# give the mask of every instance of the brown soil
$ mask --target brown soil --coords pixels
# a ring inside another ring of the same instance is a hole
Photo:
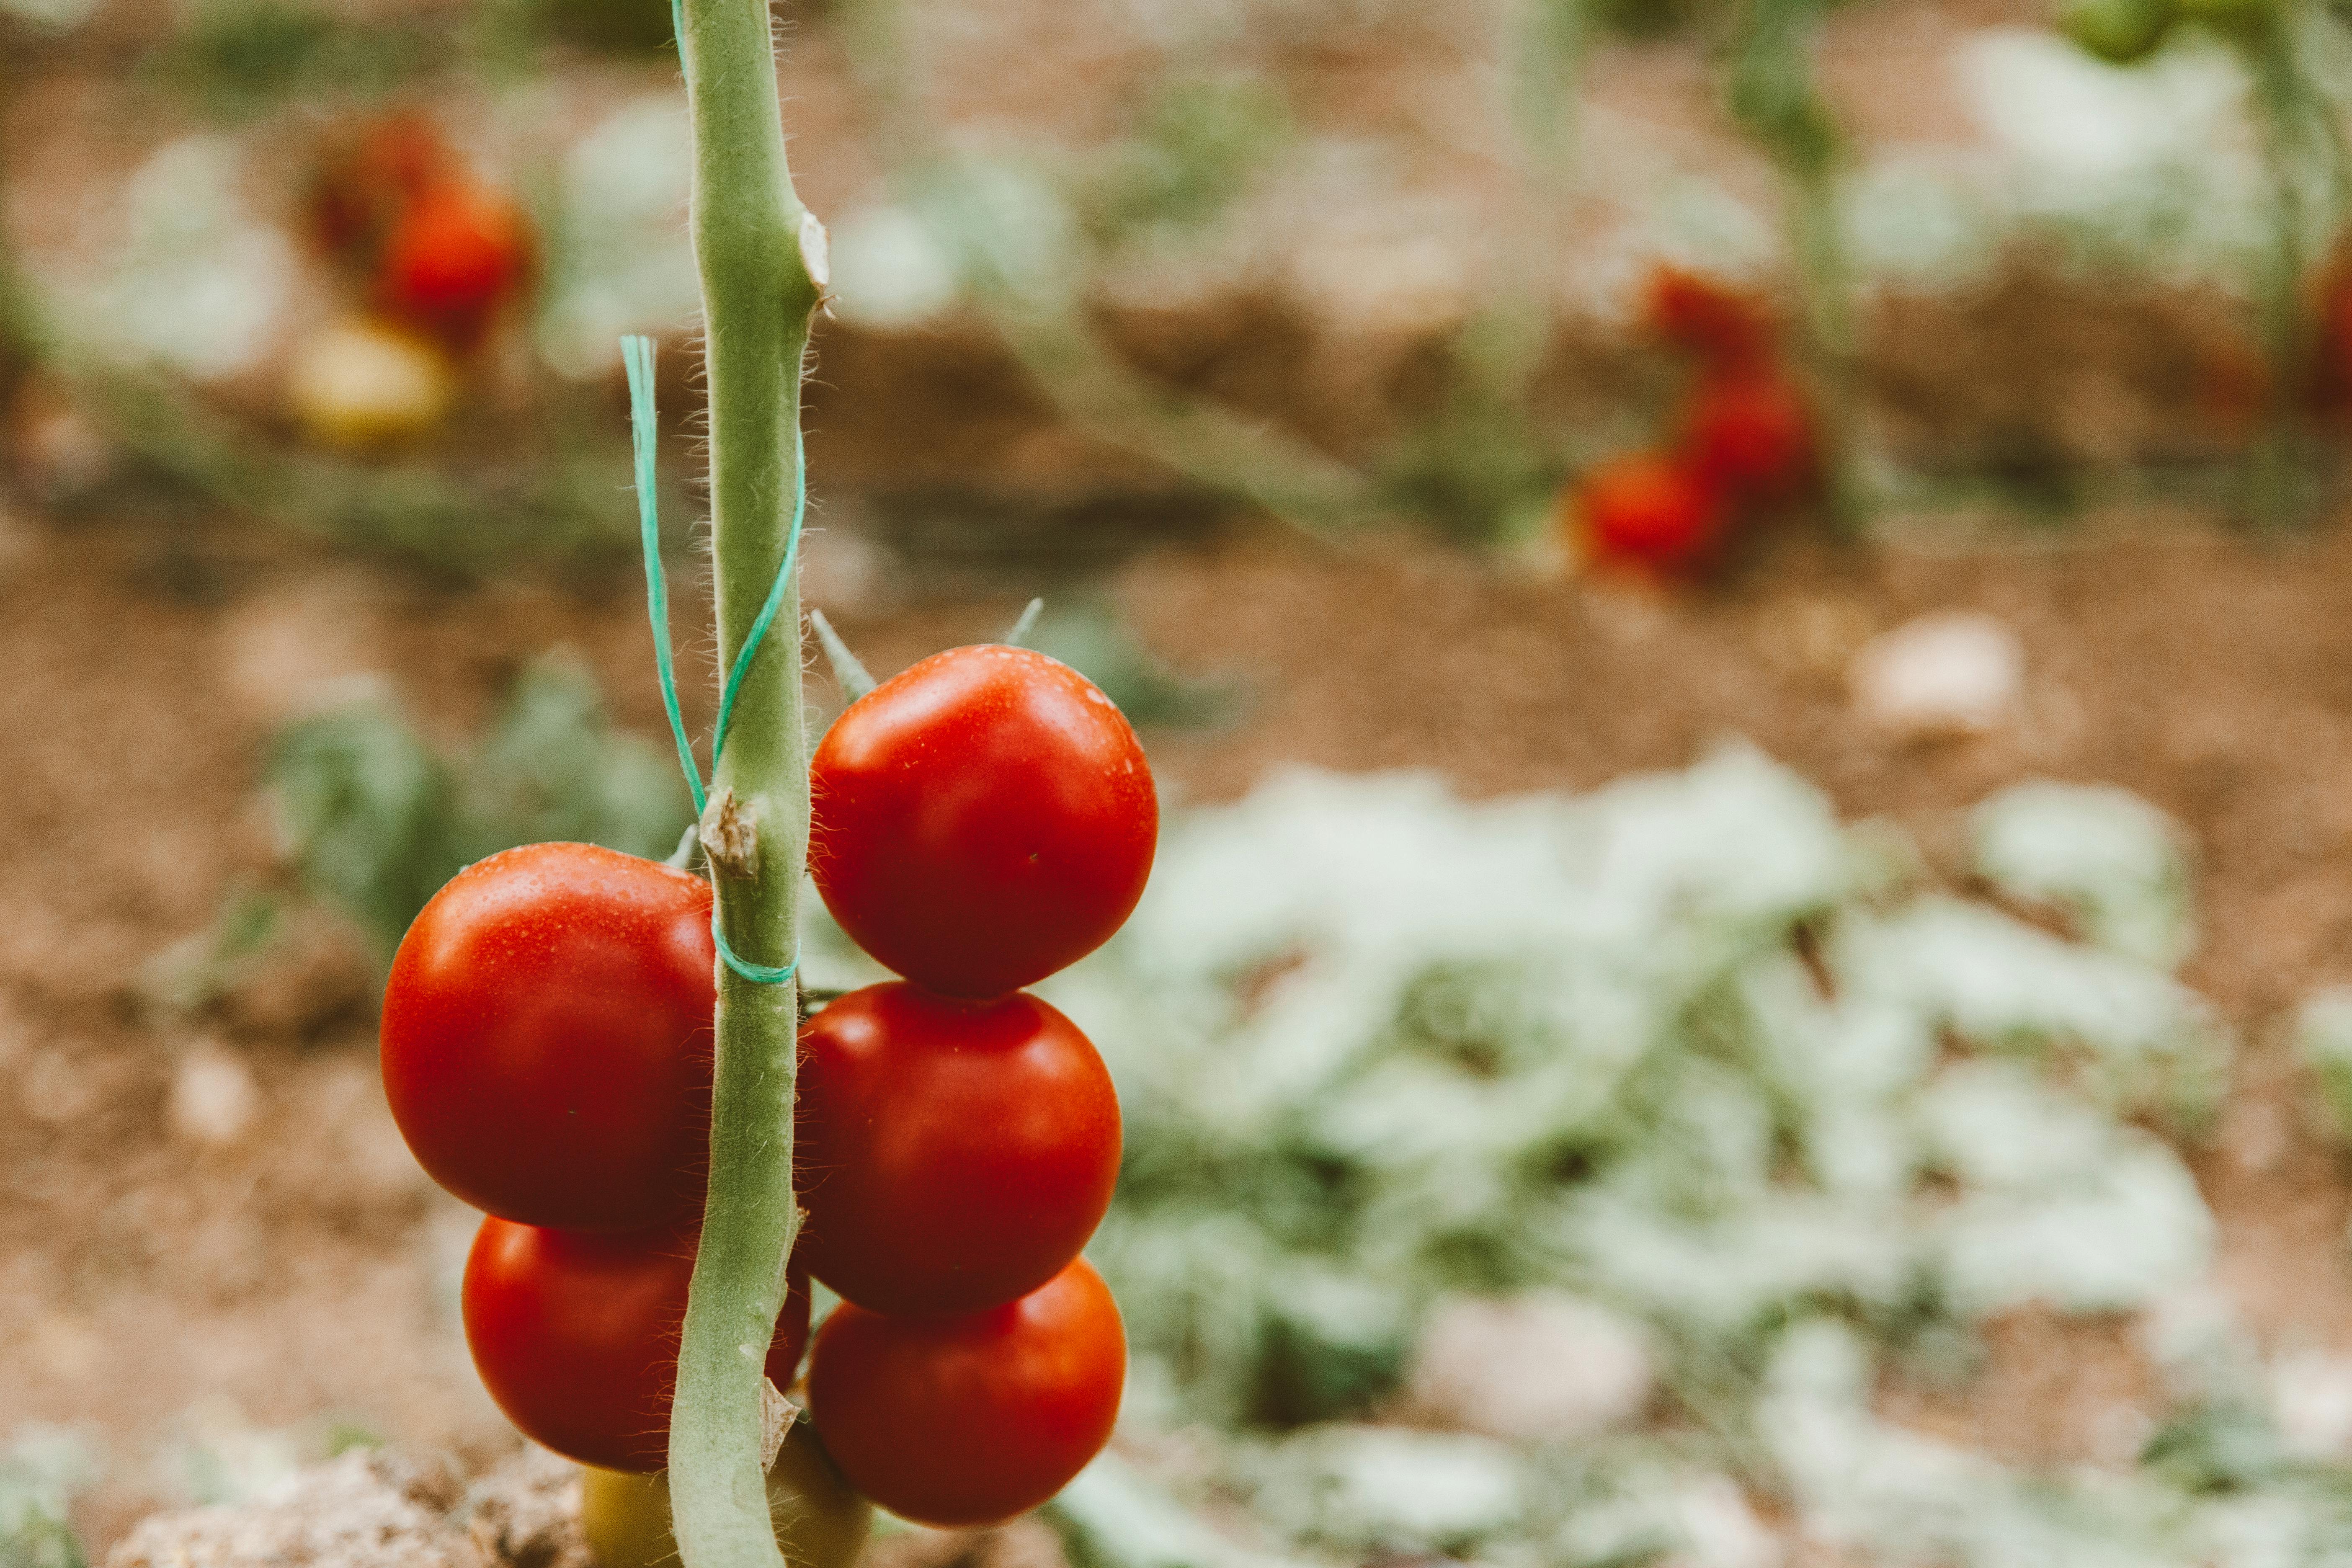
[[[0,824],[0,1433],[29,1420],[81,1422],[108,1438],[116,1465],[84,1521],[100,1548],[152,1501],[152,1447],[208,1405],[271,1426],[339,1417],[476,1463],[512,1441],[473,1383],[453,1317],[454,1272],[470,1222],[408,1163],[379,1100],[355,955],[313,943],[302,973],[200,1027],[156,1022],[135,1001],[142,963],[207,922],[232,885],[268,875],[271,850],[255,780],[271,727],[373,670],[444,733],[478,721],[522,659],[560,641],[591,658],[625,720],[652,734],[657,721],[639,603],[625,579],[587,594],[512,585],[455,593],[243,536],[195,544],[135,530],[58,531],[16,521],[0,576],[0,742],[10,805]],[[1628,771],[1684,764],[1726,734],[1743,733],[1823,785],[1848,815],[1885,814],[1944,842],[1955,810],[2029,774],[2121,783],[2179,816],[2201,847],[2206,940],[2189,974],[2246,1032],[2237,1089],[2198,1171],[2222,1220],[2222,1283],[2272,1340],[2352,1349],[2351,1183],[2309,1127],[2273,1022],[2312,985],[2352,972],[2352,539],[2257,542],[2191,531],[2117,539],[2092,531],[2063,546],[1831,552],[1792,542],[1719,591],[1671,599],[1503,576],[1475,561],[1415,546],[1327,555],[1270,539],[1137,559],[1107,584],[1148,642],[1182,669],[1246,680],[1247,717],[1234,729],[1149,737],[1172,795],[1224,799],[1284,763],[1351,769],[1437,765],[1470,792],[1588,788]],[[1930,749],[1899,748],[1851,719],[1840,670],[1869,633],[1938,606],[1981,607],[2011,621],[2029,649],[2030,711],[2014,731]],[[1906,1401],[1906,1414],[2027,1458],[2095,1454],[2147,1388],[2120,1326],[2023,1314],[1994,1333],[1990,1370],[1964,1396]],[[878,670],[1000,626],[1013,598],[964,592],[891,610],[837,601],[838,620]],[[217,1037],[258,1082],[261,1113],[241,1139],[207,1143],[171,1110],[173,1079],[201,1036]]]

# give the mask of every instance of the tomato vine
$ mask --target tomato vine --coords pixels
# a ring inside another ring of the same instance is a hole
[[[714,791],[703,821],[722,937],[754,963],[788,964],[797,950],[797,908],[808,830],[807,752],[800,675],[798,585],[785,566],[792,516],[806,486],[798,433],[803,364],[825,277],[824,229],[798,201],[786,158],[768,6],[761,0],[681,0],[677,31],[695,150],[689,226],[704,298],[715,594],[721,659],[731,669],[766,614],[780,631],[741,673],[728,744],[714,759]],[[709,1194],[682,1332],[668,1453],[674,1530],[686,1568],[781,1568],[763,1488],[768,1394],[761,1356],[741,1347],[768,1345],[786,1295],[785,1264],[800,1225],[792,1180],[797,984],[761,984],[726,965],[719,973]],[[782,604],[767,609],[781,572]]]

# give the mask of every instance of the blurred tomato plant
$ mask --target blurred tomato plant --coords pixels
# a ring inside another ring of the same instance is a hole
[[[14,1568],[86,1568],[87,1557],[68,1517],[75,1495],[96,1479],[99,1466],[88,1444],[62,1428],[34,1427],[21,1430],[0,1458],[0,1560]]]
[[[2352,212],[2352,143],[2347,143],[2343,76],[2352,47],[2345,15],[2319,0],[2074,0],[2058,14],[2060,30],[2088,53],[2118,67],[2140,67],[2181,32],[2196,32],[2234,54],[2247,83],[2247,100],[2263,174],[2267,243],[2253,259],[2251,292],[2258,309],[2258,332],[2268,367],[2269,426],[2249,454],[2244,505],[2256,519],[2273,523],[2304,520],[2313,508],[2315,452],[2309,416],[2315,397],[2329,395],[2341,372],[2332,362],[2340,273],[2326,264]]]
[[[1929,885],[1912,847],[1882,826],[1842,826],[1811,787],[1752,752],[1735,749],[1686,772],[1630,780],[1591,795],[1462,804],[1430,777],[1297,774],[1171,824],[1151,891],[1123,935],[1046,991],[1107,1046],[1129,1125],[1119,1196],[1092,1253],[1126,1309],[1136,1358],[1129,1421],[1214,1445],[1143,1479],[1107,1469],[1057,1504],[1066,1529],[1119,1536],[1155,1484],[1181,1502],[1246,1499],[1259,1548],[1312,1555],[1452,1552],[1568,1563],[1769,1561],[1760,1498],[1864,1560],[2004,1563],[2021,1533],[2054,1540],[2050,1563],[2128,1547],[2184,1565],[2235,1526],[2237,1502],[2201,1491],[2182,1456],[2216,1454],[2203,1415],[2221,1397],[2252,1396],[2226,1325],[2152,1342],[2171,1415],[2146,1466],[2081,1486],[1886,1426],[1868,1400],[1883,1380],[1940,1379],[1972,1363],[1979,1324],[2027,1304],[2094,1316],[2170,1300],[2211,1268],[2213,1223],[2179,1153],[2148,1127],[2194,1138],[2212,1111],[2231,1042],[2206,1005],[2168,973],[2192,938],[2178,829],[2121,792],[2032,784],[1989,799],[1969,823],[1973,866],[2006,896],[2074,923],[2072,941]],[[2283,1464],[2242,1477],[2246,1497],[2317,1539],[2352,1525],[2343,1495]]]
[[[532,666],[518,680],[505,712],[478,745],[450,757],[439,753],[387,702],[376,698],[298,723],[278,737],[267,773],[287,856],[302,889],[352,913],[386,958],[425,902],[461,868],[501,848],[532,841],[583,841],[659,860],[672,850],[692,813],[674,763],[664,752],[610,727],[593,681],[580,666],[559,656]]]
[[[1617,280],[1663,259],[1780,305],[1776,383],[1718,380],[1691,438],[1738,468],[1801,401],[1809,461],[1782,500],[1858,522],[1864,500],[2098,496],[2070,469],[2101,465],[2169,484],[2183,439],[2196,462],[2241,450],[2243,435],[2172,406],[2119,416],[2129,429],[2168,413],[2191,437],[2076,437],[2063,398],[2035,396],[1990,362],[1916,388],[1888,368],[1918,350],[1883,334],[1889,302],[1923,279],[1958,312],[1985,268],[2032,270],[2054,248],[2158,292],[2198,289],[2226,266],[2261,294],[2274,405],[2344,380],[2321,304],[2344,209],[2345,24],[2317,0],[2087,0],[2056,18],[2087,52],[2076,80],[2024,56],[2021,27],[1978,27],[1948,52],[1990,142],[1943,166],[1848,132],[1820,62],[1883,46],[1880,19],[1820,0],[1555,0],[1430,16],[1416,26],[1474,29],[1495,57],[1492,103],[1464,104],[1455,132],[1388,121],[1318,84],[1334,61],[1417,58],[1398,14],[1370,16],[1356,40],[1328,7],[1106,16],[1114,59],[1149,62],[1081,138],[960,119],[931,6],[844,0],[805,16],[836,54],[871,158],[833,223],[845,346],[1003,353],[1066,428],[1131,454],[1188,508],[1238,502],[1332,533],[1402,514],[1469,542],[1517,545],[1546,533],[1561,483],[1614,450],[1656,441],[1675,376],[1599,339],[1622,326]],[[457,22],[283,0],[207,0],[139,43],[125,90],[173,93],[211,128],[138,171],[121,276],[42,283],[48,331],[17,333],[115,443],[137,483],[475,572],[509,554],[594,552],[620,542],[596,497],[614,477],[593,430],[612,415],[610,345],[617,332],[675,326],[694,308],[693,269],[677,219],[687,180],[683,127],[650,89],[634,101],[541,89],[655,68],[669,20],[658,0],[498,0]],[[414,340],[394,343],[350,321],[269,346],[308,281],[255,189],[291,184],[319,127],[434,108],[465,156],[351,157],[358,184],[441,173],[421,249],[392,234],[391,203],[332,196],[304,228],[407,258],[346,302],[401,320]],[[1711,110],[1778,173],[1760,200],[1653,132]],[[2260,443],[2255,491],[2311,495],[2333,456],[2300,411]],[[1645,105],[1637,124],[1609,89],[1667,50],[1704,61],[1693,102]],[[242,381],[261,365],[300,372],[270,414]],[[1950,431],[2006,390],[2021,407],[1980,438]],[[2277,219],[2253,256],[2237,227],[2253,192]],[[39,26],[40,60],[71,56],[71,17]],[[1937,427],[1905,451],[1888,427],[1916,415]],[[341,457],[286,451],[277,437],[298,427]],[[2137,60],[2143,93],[2090,60]],[[476,495],[516,527],[467,526]],[[74,0],[9,0],[27,14],[75,13]],[[488,430],[528,437],[529,454],[488,450]]]

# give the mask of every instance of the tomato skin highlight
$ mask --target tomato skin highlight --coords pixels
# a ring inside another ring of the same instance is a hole
[[[715,994],[709,886],[678,870],[595,846],[544,842],[505,851],[467,868],[433,897],[401,942],[385,989],[380,1059],[394,1121],[427,1173],[464,1202],[509,1220],[586,1229],[635,1230],[698,1212],[707,1151]]]
[[[485,1218],[468,1257],[461,1292],[467,1340],[482,1383],[500,1409],[526,1436],[577,1462],[612,1470],[646,1472],[666,1466],[677,1348],[693,1264],[695,1238],[691,1226],[613,1236],[519,1225],[492,1216]],[[790,1387],[807,1342],[810,1309],[804,1276],[795,1265],[765,1366],[778,1388]]]
[[[887,1318],[845,1302],[818,1331],[807,1383],[812,1412],[829,1452],[852,1486],[878,1504],[911,1521],[944,1528],[1000,1522],[1048,1500],[1103,1449],[1113,1428],[1123,1386],[1127,1346],[1116,1303],[1098,1275],[1081,1258],[1037,1290],[1005,1305],[961,1317]]]
[[[813,1274],[845,1299],[874,1311],[898,1314],[967,1313],[1010,1301],[1050,1279],[1076,1257],[1108,1209],[1120,1163],[1120,1118],[1113,1082],[1093,1045],[1063,1014],[1024,992],[990,1002],[960,1001],[895,981],[841,996],[816,1015],[802,1030],[795,1184],[808,1217],[797,1252]]]
[[[1591,556],[1600,563],[1630,566],[1661,575],[1685,575],[1703,569],[1712,558],[1725,531],[1726,509],[1715,487],[1687,464],[1665,453],[1635,453],[1614,458],[1591,468],[1571,499],[1570,519]]]
[[[1150,771],[1131,729],[1111,701],[1075,669],[1032,650],[989,644],[951,649],[921,661],[851,705],[825,735],[813,760],[811,871],[831,914],[864,951],[905,978],[950,995],[989,998],[1017,990],[1076,961],[1108,939],[1140,899],[1157,843],[1158,805]]]
[[[1811,411],[1801,390],[1787,375],[1769,370],[1708,375],[1695,389],[1684,423],[1684,448],[1696,470],[1730,494],[1761,500],[1786,500],[1801,492],[1816,474],[1816,451]]]

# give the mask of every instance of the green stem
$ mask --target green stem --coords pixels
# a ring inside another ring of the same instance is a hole
[[[2300,401],[2305,390],[2310,336],[2303,298],[2306,219],[2299,168],[2306,121],[2330,112],[2315,97],[2299,68],[2291,16],[2281,15],[2242,44],[2255,82],[2263,154],[2271,188],[2271,249],[2259,289],[2263,334],[2272,380],[2268,426],[2249,458],[2248,506],[2256,522],[2281,526],[2294,520],[2302,453]]]
[[[1857,538],[1867,527],[1869,507],[1856,467],[1859,412],[1851,271],[1845,255],[1835,170],[1822,170],[1799,179],[1792,225],[1799,279],[1817,363],[1817,416],[1832,522],[1842,535]]]
[[[1521,181],[1546,217],[1557,222],[1559,210],[1577,194],[1578,96],[1592,25],[1580,0],[1518,0],[1509,20],[1509,111]]]
[[[0,409],[11,401],[16,381],[40,359],[37,320],[30,291],[17,266],[5,229],[0,229]],[[0,120],[5,120],[14,98],[15,58],[26,41],[23,28],[0,17]],[[0,198],[5,198],[7,169],[0,160]]]
[[[803,362],[823,281],[822,231],[797,201],[786,159],[766,0],[683,0],[681,55],[696,149],[690,224],[705,304],[713,544],[720,668],[731,668],[782,563],[795,498],[804,481],[798,436]],[[758,984],[720,965],[719,982],[709,1196],[681,1340],[669,1455],[675,1531],[686,1568],[781,1568],[763,1485],[764,1358],[785,1293],[785,1266],[801,1218],[792,1192],[793,1110],[796,1060],[796,984]],[[809,806],[796,583],[789,586],[767,650],[754,659],[741,685],[705,823],[721,922],[730,944],[750,962],[781,966],[797,952],[796,899],[805,861]]]
[[[1128,367],[1092,328],[1076,299],[1031,292],[982,263],[974,268],[975,295],[1016,358],[1063,416],[1093,437],[1160,462],[1204,488],[1241,498],[1319,540],[1333,539],[1372,507],[1370,487],[1356,471],[1290,438],[1273,426],[1150,383]]]
[[[1868,501],[1856,465],[1859,417],[1852,273],[1846,254],[1838,197],[1846,141],[1814,81],[1811,51],[1821,17],[1817,0],[1750,0],[1732,47],[1727,94],[1734,115],[1771,158],[1788,184],[1789,239],[1803,303],[1804,322],[1818,378],[1820,438],[1828,480],[1832,522],[1843,535],[1855,536],[1866,527]]]

